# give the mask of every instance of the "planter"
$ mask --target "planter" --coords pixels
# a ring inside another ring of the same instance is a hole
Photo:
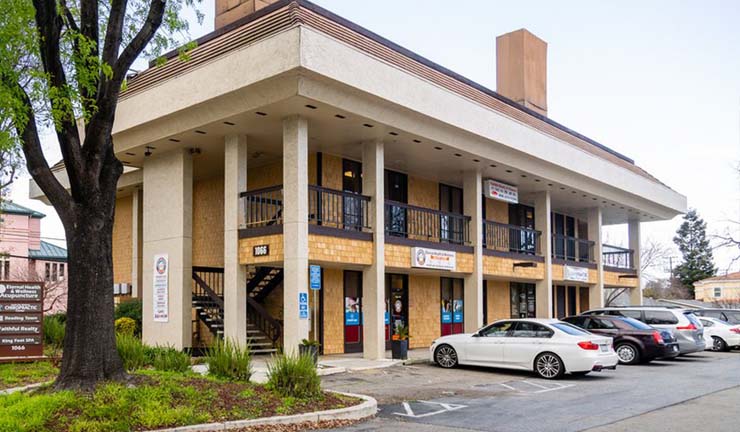
[[[391,344],[392,354],[392,359],[406,360],[408,357],[408,339],[404,340],[392,340]]]
[[[299,354],[304,355],[304,354],[308,354],[312,358],[315,365],[318,365],[319,346],[315,345],[299,345]]]

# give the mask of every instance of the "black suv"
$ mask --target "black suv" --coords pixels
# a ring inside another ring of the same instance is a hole
[[[561,320],[577,326],[595,334],[612,337],[614,348],[619,358],[620,363],[629,365],[641,363],[646,363],[659,358],[674,358],[680,354],[678,343],[669,331],[656,329],[642,322],[632,318],[602,315],[596,316],[586,316],[582,315],[567,317]]]

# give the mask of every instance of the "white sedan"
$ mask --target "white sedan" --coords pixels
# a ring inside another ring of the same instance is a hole
[[[472,334],[459,334],[441,337],[434,341],[430,349],[431,360],[443,368],[452,368],[459,364],[464,365],[487,366],[512,369],[532,370],[541,377],[547,379],[556,379],[562,377],[566,372],[575,375],[584,375],[592,371],[600,371],[604,369],[615,369],[618,363],[618,357],[613,348],[612,338],[594,335],[570,324],[554,319],[513,319],[497,321]]]
[[[698,317],[704,326],[704,337],[706,349],[716,351],[727,351],[734,347],[740,347],[740,325],[735,325],[715,318],[705,317]]]

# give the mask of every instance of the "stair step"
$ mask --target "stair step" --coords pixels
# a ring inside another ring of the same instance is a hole
[[[272,349],[260,349],[250,350],[250,353],[253,354],[270,354],[277,353],[278,350],[274,348],[270,348]]]

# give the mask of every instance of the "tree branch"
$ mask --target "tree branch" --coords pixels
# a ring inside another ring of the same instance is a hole
[[[127,0],[112,0],[102,55],[102,62],[112,67],[116,61],[119,51],[122,39],[123,25],[126,13],[127,4]]]

